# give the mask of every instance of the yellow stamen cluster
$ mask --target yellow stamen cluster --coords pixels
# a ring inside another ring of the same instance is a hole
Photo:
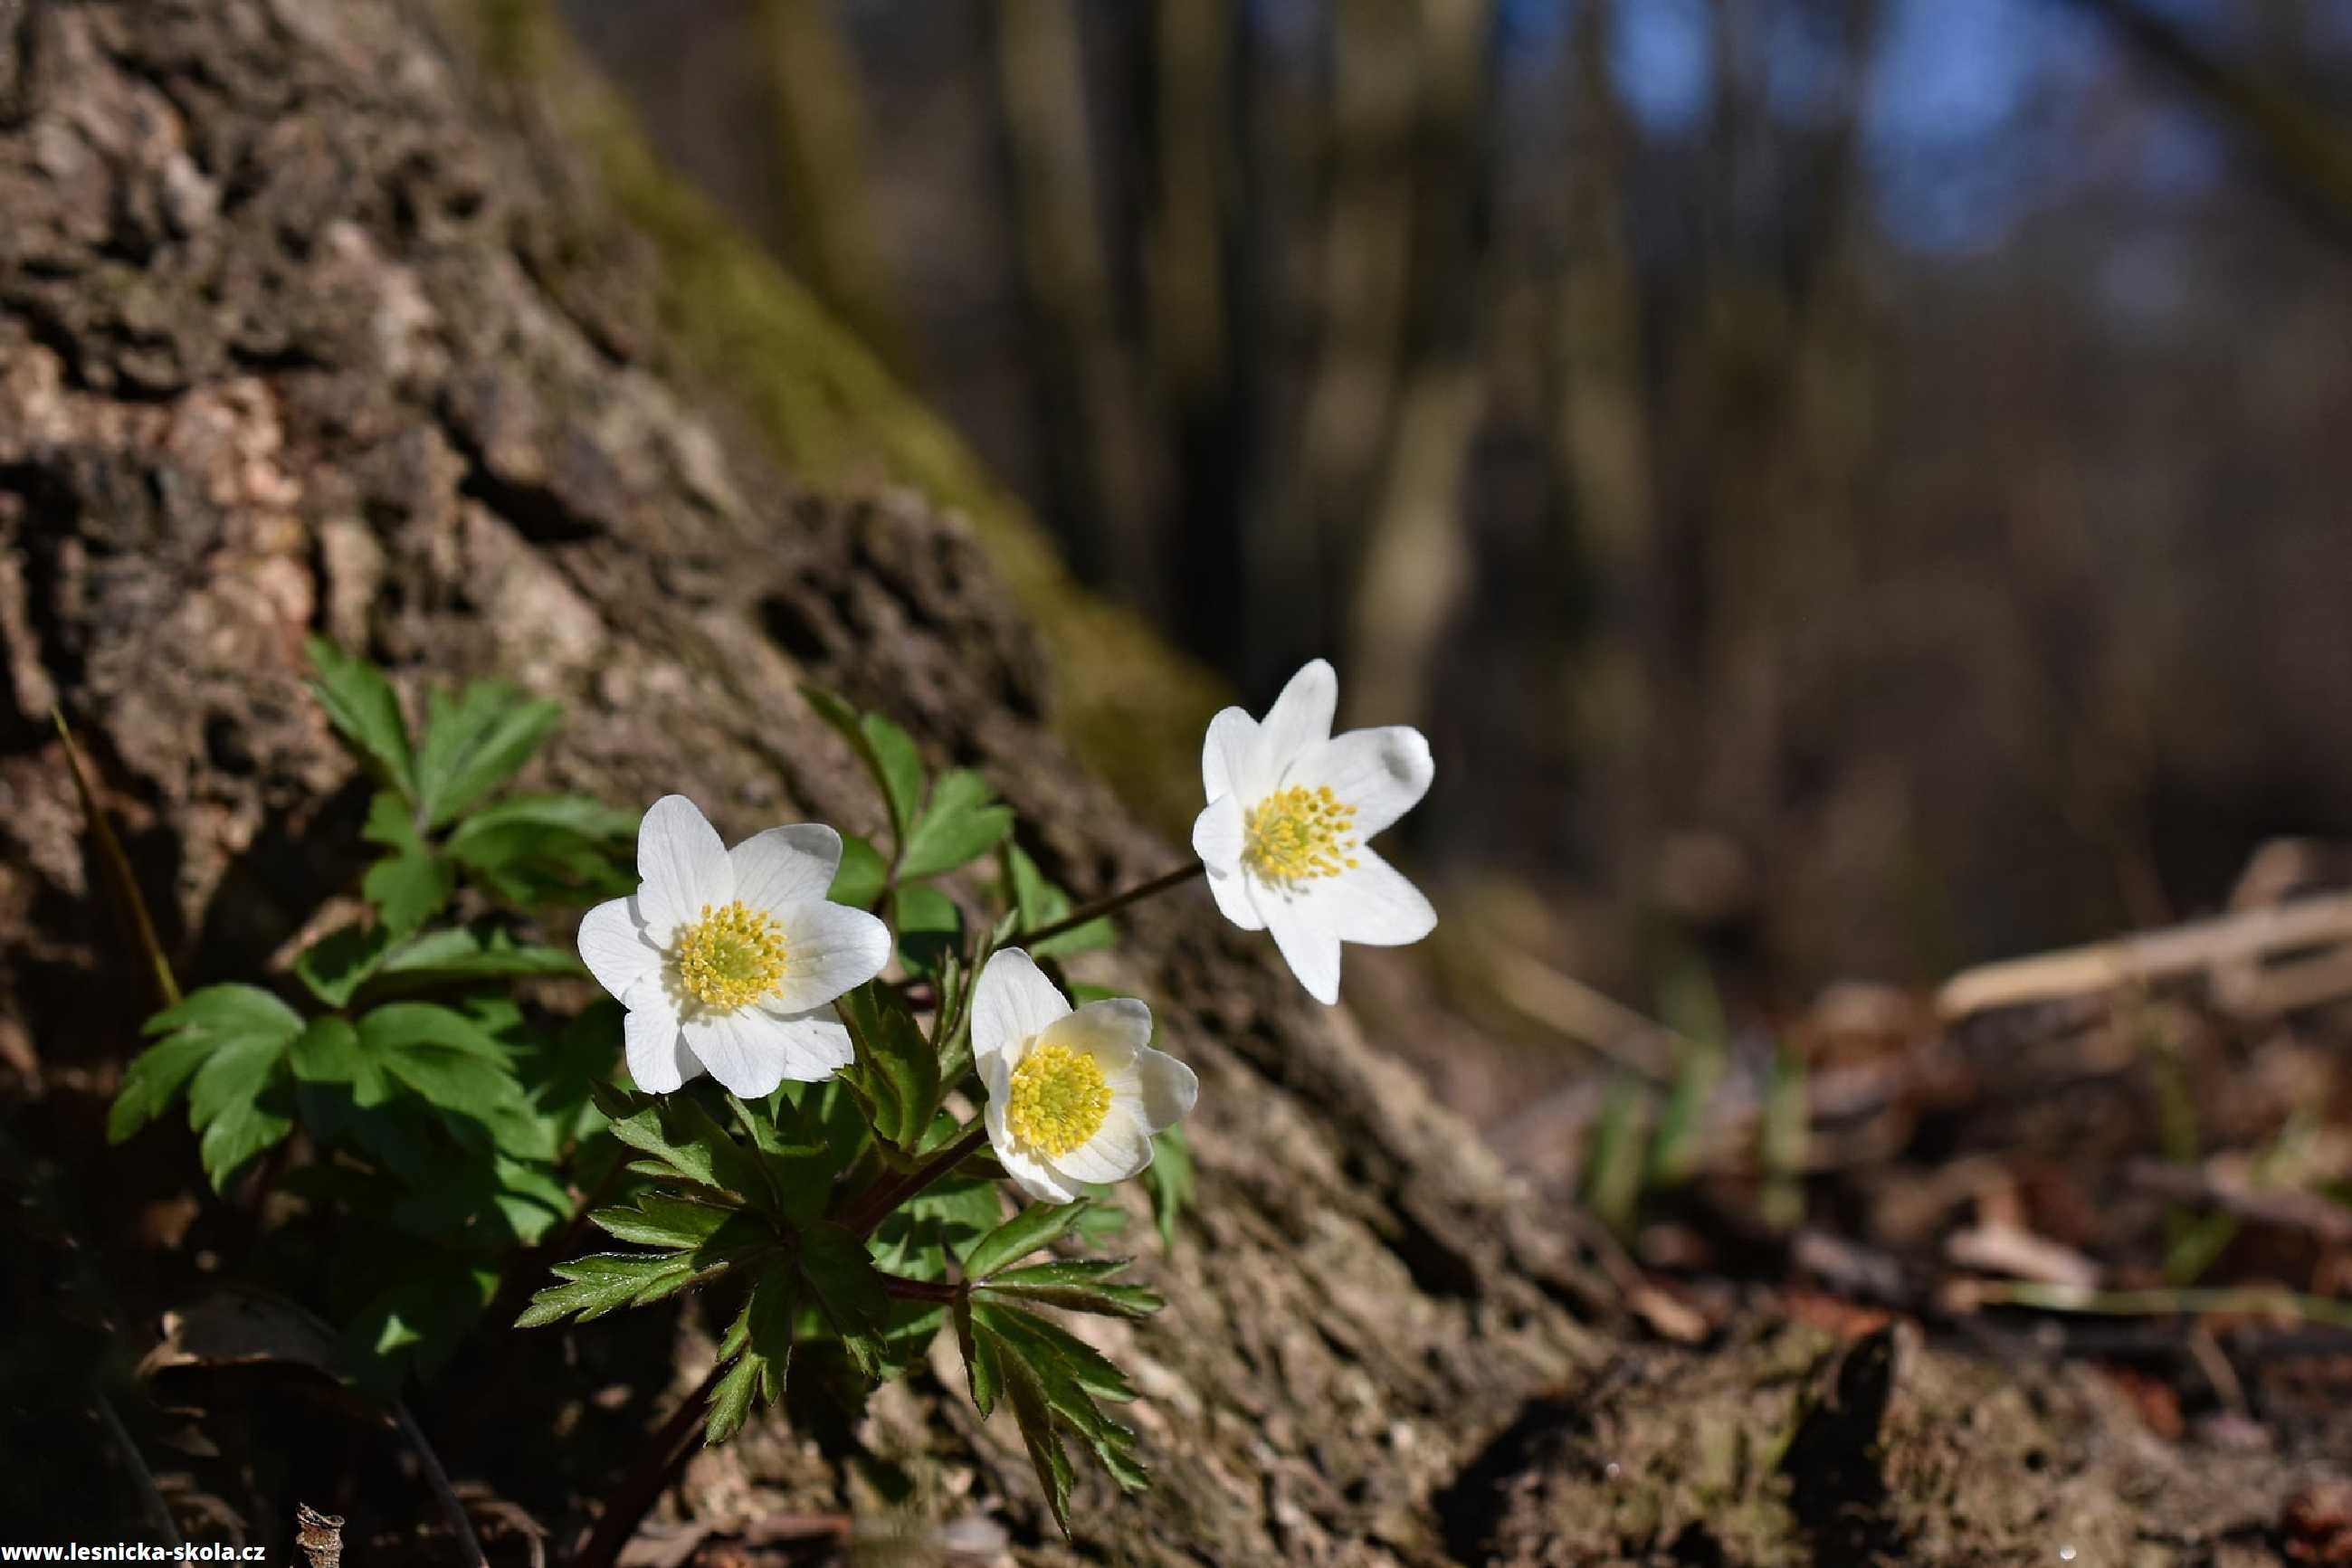
[[[1360,863],[1350,852],[1360,845],[1352,831],[1357,808],[1339,801],[1328,786],[1312,789],[1293,785],[1270,794],[1244,814],[1244,862],[1263,879],[1281,884],[1336,875]]]
[[[1041,1043],[1032,1049],[1011,1075],[1005,1114],[1009,1128],[1020,1141],[1058,1159],[1084,1145],[1100,1129],[1110,1107],[1111,1094],[1099,1064],[1093,1056],[1059,1044]]]
[[[731,1010],[770,994],[781,983],[787,970],[786,943],[781,925],[770,915],[736,901],[719,907],[705,904],[698,919],[680,930],[677,948],[678,980],[684,991],[713,1010]]]

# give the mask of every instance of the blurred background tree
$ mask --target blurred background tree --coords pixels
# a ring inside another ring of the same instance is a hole
[[[1134,605],[1256,703],[1312,653],[1345,660],[1349,722],[1414,722],[1439,747],[1441,800],[1407,848],[1476,933],[1644,1001],[1696,950],[1738,1007],[1774,1007],[1843,974],[1917,981],[1972,960],[2214,906],[2263,837],[2352,829],[2352,684],[2346,681],[2352,480],[2352,11],[2307,0],[564,0],[578,37],[635,98],[658,146],[747,223],[922,390],[1049,525],[1082,577]]]

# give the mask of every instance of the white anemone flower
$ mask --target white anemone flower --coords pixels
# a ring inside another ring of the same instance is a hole
[[[1129,998],[1096,1001],[1075,1009],[1023,949],[1003,949],[991,957],[977,981],[971,1006],[971,1036],[975,1062],[988,1092],[984,1124],[997,1158],[1017,1185],[1034,1200],[1069,1203],[1080,1184],[1117,1182],[1138,1174],[1152,1163],[1152,1137],[1189,1113],[1197,1097],[1197,1078],[1186,1064],[1150,1046],[1152,1017],[1146,1004]]]
[[[1331,736],[1338,683],[1330,664],[1318,658],[1297,671],[1260,724],[1237,706],[1220,712],[1208,727],[1202,763],[1207,806],[1196,820],[1192,839],[1221,912],[1242,930],[1269,930],[1286,961],[1308,994],[1328,1006],[1339,998],[1342,942],[1391,946],[1416,942],[1433,930],[1436,917],[1424,895],[1366,844],[1423,798],[1434,769],[1426,739],[1409,726],[1371,728]]]
[[[641,1089],[667,1093],[707,1071],[730,1091],[746,1098],[768,1094],[783,1080],[818,1082],[854,1061],[854,1047],[831,1006],[836,998],[880,973],[891,952],[889,929],[875,915],[825,900],[842,854],[842,840],[830,826],[802,824],[769,829],[729,849],[692,800],[672,794],[654,803],[642,821],[638,842],[639,891],[593,908],[579,927],[578,948],[592,974],[626,1008],[625,1049],[630,1073]]]

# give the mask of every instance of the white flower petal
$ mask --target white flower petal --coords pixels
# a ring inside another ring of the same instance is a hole
[[[879,973],[890,958],[891,940],[887,925],[868,912],[819,901],[801,904],[779,913],[785,946],[785,977],[774,994],[761,1000],[761,1007],[777,1015],[797,1014],[824,1005]]]
[[[704,905],[722,905],[734,897],[734,877],[725,848],[716,831],[692,801],[681,795],[669,795],[656,801],[646,812],[639,828],[638,867],[643,883],[638,894],[639,914],[653,942],[667,947],[678,924],[697,916]]]
[[[1119,998],[1094,1001],[1079,1008],[1045,1030],[1042,1038],[1094,1057],[1108,1077],[1129,1071],[1139,1052],[1148,1047],[1153,1031],[1150,1008],[1138,998]]]
[[[1212,873],[1228,873],[1237,869],[1244,841],[1244,811],[1238,799],[1229,794],[1215,797],[1197,817],[1192,834],[1192,848]]]
[[[992,955],[977,981],[972,1001],[971,1037],[976,1061],[1008,1056],[1072,1010],[1066,999],[1023,949],[1008,948]]]
[[[1033,1200],[1053,1203],[1068,1203],[1076,1197],[1076,1191],[1064,1186],[1051,1168],[1020,1148],[1007,1129],[1004,1113],[1012,1064],[1006,1053],[979,1059],[989,1098],[982,1113],[994,1155],[1013,1180]]]
[[[753,1007],[721,1012],[698,1012],[680,1020],[686,1043],[713,1077],[731,1092],[747,1099],[771,1093],[786,1074],[785,1022]]]
[[[1237,794],[1246,779],[1246,768],[1251,747],[1259,727],[1256,722],[1240,706],[1230,706],[1218,713],[1209,724],[1203,741],[1202,764],[1204,799],[1213,800],[1221,796]]]
[[[1310,892],[1283,893],[1266,889],[1255,901],[1283,957],[1307,993],[1317,1000],[1329,1006],[1338,1000],[1340,969],[1340,940],[1318,897]]]
[[[1136,1110],[1149,1133],[1163,1131],[1190,1113],[1197,1100],[1198,1077],[1187,1064],[1165,1052],[1148,1048],[1139,1052],[1136,1063],[1139,1080]]]
[[[1247,874],[1239,871],[1221,873],[1212,869],[1206,878],[1220,912],[1232,923],[1244,931],[1256,932],[1265,929],[1265,922],[1258,911],[1250,891]]]
[[[582,919],[576,941],[582,959],[597,980],[614,998],[624,998],[639,980],[659,970],[664,956],[646,936],[635,911],[633,899],[620,898],[598,904]]]
[[[1306,751],[1328,740],[1336,706],[1338,680],[1328,662],[1318,658],[1303,666],[1286,685],[1254,738],[1244,776],[1238,780],[1241,795],[1256,798],[1285,783],[1285,770]]]
[[[1295,761],[1285,782],[1307,787],[1328,786],[1340,802],[1356,810],[1351,831],[1360,841],[1367,841],[1393,823],[1425,795],[1434,772],[1428,741],[1414,728],[1401,726],[1352,731],[1334,737]]]
[[[855,1050],[850,1035],[830,1005],[787,1017],[770,1016],[777,1030],[771,1039],[782,1054],[784,1079],[803,1082],[822,1082],[855,1061]]]
[[[734,875],[734,896],[753,909],[778,914],[796,904],[824,900],[836,873],[843,852],[841,837],[835,829],[822,824],[805,823],[768,829],[740,842],[727,852]]]
[[[699,1062],[686,1050],[677,1013],[656,989],[651,989],[652,1001],[628,1009],[625,1020],[625,1053],[631,1077],[638,1088],[650,1092],[666,1093],[677,1091],[686,1080],[703,1071]]]
[[[1433,928],[1437,916],[1423,894],[1381,857],[1366,848],[1354,852],[1355,864],[1337,877],[1316,886],[1312,900],[1322,918],[1342,941],[1375,946],[1401,946],[1419,941]]]
[[[1115,1101],[1097,1131],[1084,1144],[1050,1162],[1056,1174],[1080,1183],[1110,1183],[1126,1179],[1150,1166],[1154,1152],[1148,1129],[1144,1127],[1131,1101]]]

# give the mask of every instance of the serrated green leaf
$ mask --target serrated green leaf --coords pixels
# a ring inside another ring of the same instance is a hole
[[[940,776],[931,789],[929,801],[908,832],[899,865],[901,878],[918,878],[944,873],[989,852],[1010,833],[1013,820],[1012,810],[996,802],[991,787],[977,772],[957,768]]]
[[[899,954],[911,970],[927,976],[936,974],[949,957],[961,952],[964,945],[963,916],[954,901],[934,885],[919,883],[899,883],[891,893],[892,925],[897,932]]]
[[[173,1006],[152,1016],[142,1028],[149,1037],[177,1034],[194,1035],[222,1040],[250,1035],[289,1040],[304,1027],[301,1016],[270,993],[254,986],[231,983],[203,988]]]
[[[1153,1157],[1144,1175],[1151,1197],[1156,1226],[1165,1248],[1173,1248],[1177,1220],[1184,1210],[1193,1206],[1195,1192],[1195,1169],[1188,1141],[1181,1127],[1172,1124],[1152,1137]]]
[[[690,1251],[714,1237],[738,1211],[693,1199],[655,1192],[641,1193],[632,1207],[609,1207],[591,1211],[589,1220],[619,1240],[643,1246]]]
[[[417,794],[411,746],[395,692],[381,671],[363,659],[350,655],[324,638],[307,638],[305,646],[314,672],[310,685],[336,730],[373,771],[412,801]]]
[[[428,718],[422,745],[416,747],[415,771],[419,806],[428,827],[439,827],[519,771],[562,720],[562,704],[547,699],[534,699],[501,681],[473,681],[454,697],[437,689],[428,698]]]
[[[818,1218],[830,1197],[835,1168],[830,1149],[824,1141],[821,1127],[812,1136],[797,1107],[786,1107],[797,1142],[788,1142],[784,1132],[769,1114],[730,1093],[729,1100],[738,1120],[749,1134],[772,1200],[773,1210],[796,1226]]]
[[[705,1443],[715,1446],[733,1437],[744,1424],[761,1383],[761,1361],[755,1354],[746,1353],[740,1356],[710,1393],[705,1432]]]
[[[881,853],[867,841],[858,835],[844,833],[842,859],[826,897],[831,902],[862,909],[870,909],[887,885],[889,873],[887,864]]]
[[[1038,1374],[1018,1354],[1003,1354],[1000,1346],[1001,1387],[1012,1406],[1034,1468],[1057,1525],[1068,1536],[1068,1501],[1075,1477],[1072,1467],[1055,1426],[1051,1404]]]
[[[106,1115],[106,1142],[117,1145],[153,1120],[179,1095],[180,1088],[213,1051],[214,1041],[203,1035],[180,1035],[141,1051],[122,1072],[122,1087],[115,1091],[113,1106]]]
[[[1138,1394],[1126,1375],[1097,1350],[1047,1318],[975,1295],[973,1310],[976,1323],[996,1333],[1024,1357],[1043,1369],[1057,1370],[1088,1396],[1122,1403],[1134,1401]]]
[[[1003,1299],[1100,1314],[1140,1318],[1163,1309],[1164,1299],[1146,1287],[1112,1283],[1113,1277],[1129,1266],[1129,1259],[1061,1260],[1001,1271],[973,1288],[982,1299]]]
[[[362,837],[392,851],[371,867],[362,879],[362,894],[379,909],[383,924],[394,938],[402,937],[422,926],[444,907],[455,886],[455,869],[430,851],[418,832],[406,802],[392,791],[381,791],[373,799]]]
[[[942,1092],[937,1053],[896,988],[869,981],[842,998],[836,1008],[850,1033],[856,1054],[855,1071],[873,1103],[877,1134],[902,1150],[912,1146],[929,1126]]]
[[[594,1088],[596,1103],[610,1120],[610,1132],[623,1143],[654,1157],[663,1168],[661,1172],[764,1207],[770,1200],[766,1180],[751,1153],[735,1141],[690,1100],[681,1096],[631,1096],[604,1084]]]
[[[175,1100],[185,1082],[218,1046],[216,1037],[192,1032],[178,1034],[143,1051],[129,1064],[109,1116],[108,1134],[110,1144],[125,1141]]]
[[[976,1333],[969,1298],[959,1294],[953,1305],[953,1319],[959,1345],[967,1371],[969,1388],[976,1408],[984,1419],[992,1412],[1002,1384],[1001,1353],[993,1335]]]
[[[1066,1206],[1034,1202],[973,1245],[962,1262],[967,1278],[982,1281],[1055,1240],[1078,1225],[1091,1205],[1084,1198]]]
[[[541,1289],[514,1325],[519,1328],[541,1326],[575,1313],[584,1322],[639,1301],[644,1294],[691,1271],[689,1266],[675,1255],[643,1253],[608,1253],[587,1255],[553,1265],[551,1270],[562,1283]]]
[[[353,924],[336,928],[302,950],[292,962],[295,974],[320,1001],[330,1007],[343,1007],[361,985],[383,961],[394,940],[389,925]]]
[[[881,1276],[873,1265],[864,1242],[845,1227],[820,1221],[801,1230],[799,1265],[813,1301],[858,1368],[869,1378],[879,1375],[884,1358],[881,1337],[888,1326],[891,1301]]]

